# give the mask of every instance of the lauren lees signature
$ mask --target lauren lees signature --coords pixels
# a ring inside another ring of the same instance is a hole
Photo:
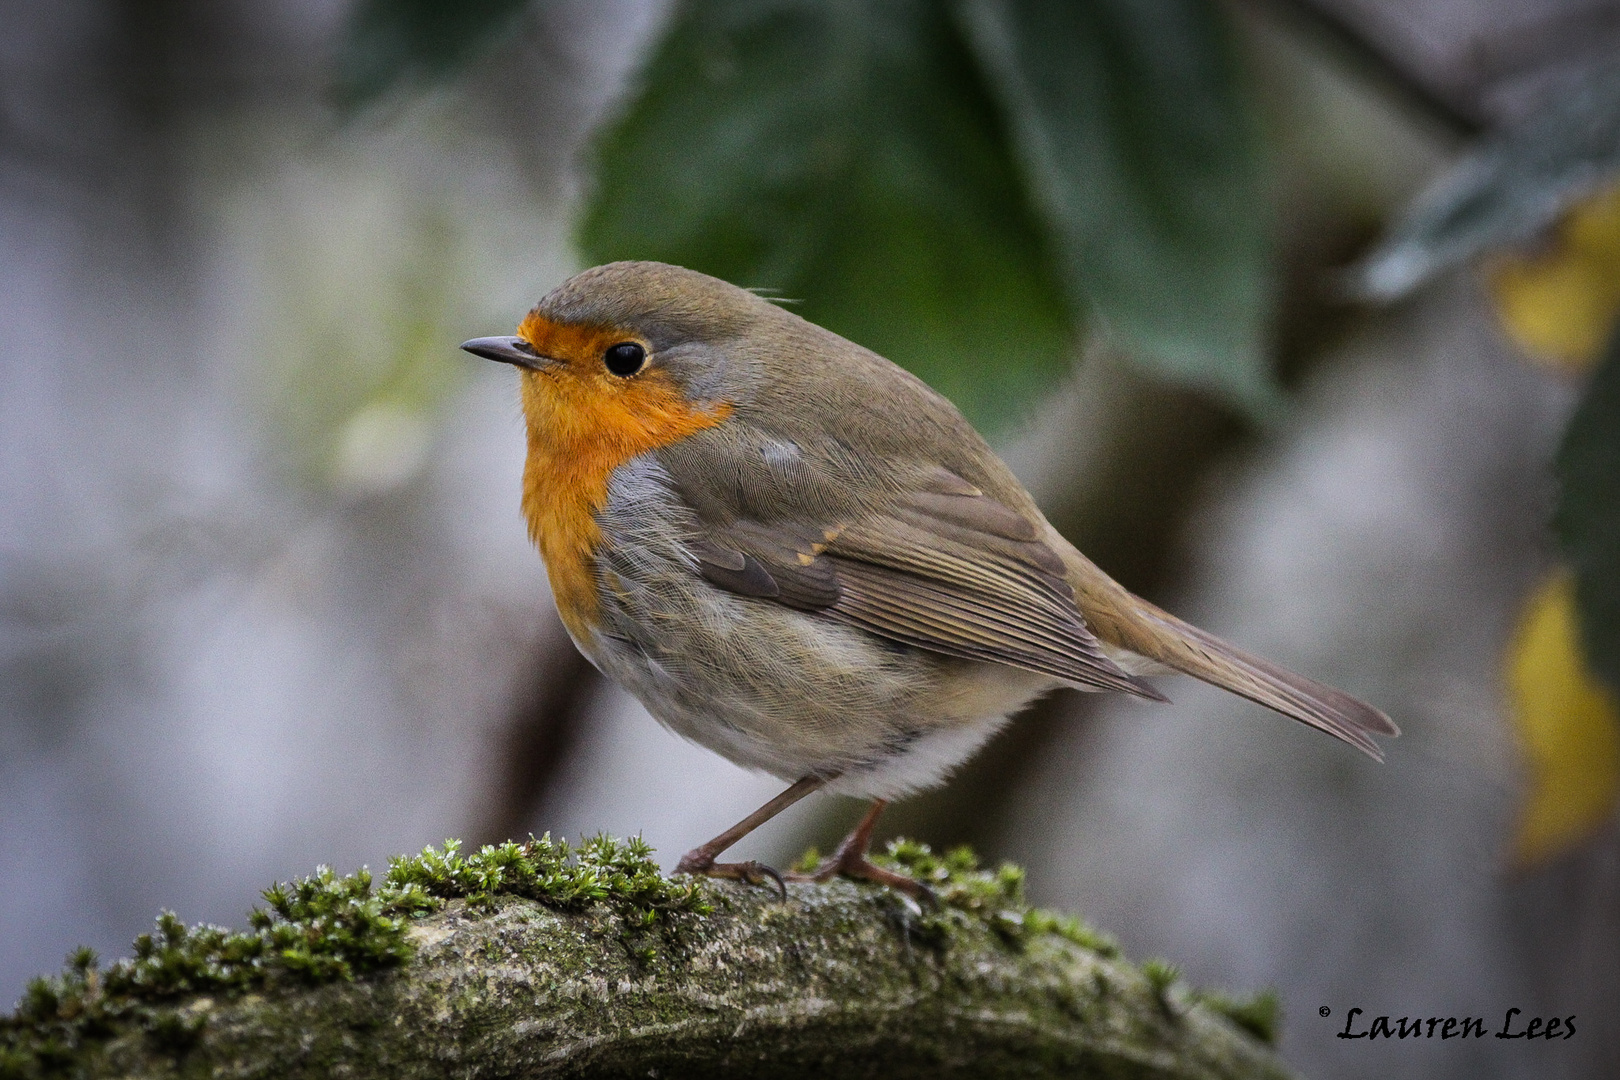
[[[1352,1007],[1346,1016],[1343,1029],[1335,1035],[1340,1039],[1482,1038],[1488,1035],[1484,1019],[1468,1017],[1403,1017],[1377,1016],[1369,1021],[1361,1019],[1364,1009]],[[1491,1033],[1498,1039],[1570,1039],[1576,1034],[1576,1016],[1520,1019],[1521,1008],[1509,1008],[1499,1029]],[[1324,1017],[1331,1015],[1331,1009],[1323,1005],[1318,1014]]]

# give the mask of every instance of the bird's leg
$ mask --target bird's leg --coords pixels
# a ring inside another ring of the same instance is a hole
[[[825,785],[826,777],[806,776],[727,830],[683,856],[675,870],[676,874],[694,874],[742,880],[750,884],[759,884],[768,879],[773,880],[785,899],[786,891],[782,877],[776,870],[755,861],[732,863],[716,863],[715,858],[749,833],[795,803]]]
[[[877,866],[868,857],[873,832],[878,819],[887,804],[887,799],[874,799],[866,814],[850,833],[843,839],[834,853],[809,874],[792,874],[789,879],[825,882],[839,875],[876,882],[896,889],[931,906],[936,902],[933,892],[924,885],[905,875]]]

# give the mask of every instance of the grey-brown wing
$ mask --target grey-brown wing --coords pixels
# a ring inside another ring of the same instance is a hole
[[[1156,691],[1113,665],[1085,625],[1057,554],[1038,539],[1034,524],[943,470],[888,511],[824,525],[793,520],[764,523],[743,519],[715,529],[692,544],[703,574],[712,583],[740,594],[769,599],[857,626],[873,634],[939,653],[1024,668],[1082,685],[1160,698]]]

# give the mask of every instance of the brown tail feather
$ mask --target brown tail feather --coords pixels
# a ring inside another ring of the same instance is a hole
[[[1383,753],[1370,735],[1398,736],[1400,730],[1384,713],[1346,693],[1304,677],[1229,644],[1132,595],[1087,563],[1088,575],[1076,594],[1091,629],[1104,641],[1136,653],[1248,699],[1336,737],[1382,762]]]
[[[1190,649],[1169,649],[1158,659],[1168,665],[1335,736],[1382,762],[1384,753],[1369,735],[1399,736],[1400,731],[1387,715],[1347,693],[1297,674],[1243,650],[1142,602],[1144,614],[1174,636],[1195,646]]]

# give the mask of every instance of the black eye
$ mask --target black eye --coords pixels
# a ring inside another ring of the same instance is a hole
[[[609,347],[604,354],[604,364],[610,372],[618,376],[625,377],[633,375],[641,369],[645,361],[645,350],[641,345],[633,342],[626,342]]]

